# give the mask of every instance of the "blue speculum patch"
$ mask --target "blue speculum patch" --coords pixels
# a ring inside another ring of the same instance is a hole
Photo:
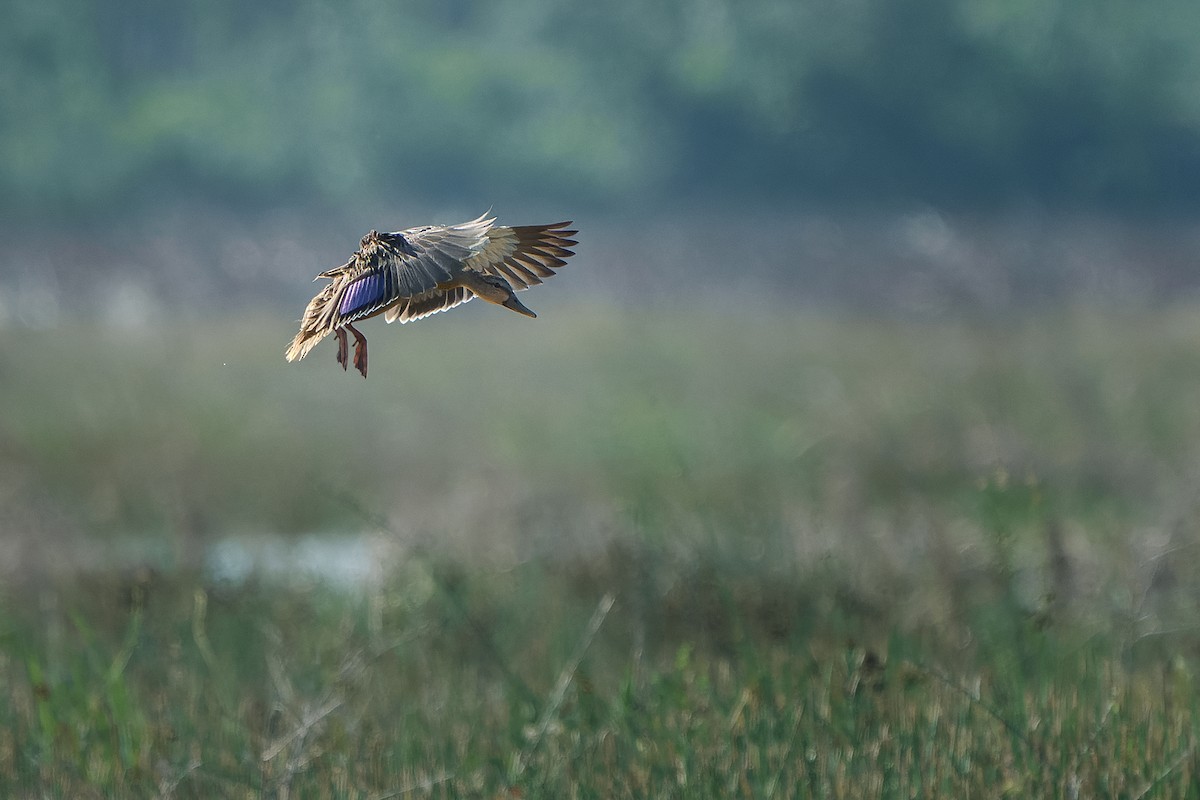
[[[343,296],[339,308],[339,313],[344,316],[352,314],[358,311],[378,303],[384,295],[386,286],[385,276],[381,273],[375,273],[363,277],[351,285]]]

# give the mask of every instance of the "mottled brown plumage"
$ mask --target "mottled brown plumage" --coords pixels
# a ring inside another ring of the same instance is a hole
[[[537,284],[560,268],[571,255],[576,231],[567,229],[571,222],[519,227],[494,226],[495,219],[484,217],[454,226],[426,226],[393,233],[370,232],[347,263],[316,276],[330,280],[306,307],[299,331],[284,354],[288,361],[300,360],[323,338],[332,333],[338,338],[337,363],[348,368],[347,330],[355,337],[354,367],[365,377],[367,373],[367,339],[352,324],[383,313],[386,322],[408,322],[454,307],[476,296],[531,317],[537,316],[516,298],[515,293]]]

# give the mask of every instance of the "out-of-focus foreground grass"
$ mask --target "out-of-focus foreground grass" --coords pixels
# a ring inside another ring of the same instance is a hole
[[[473,307],[404,328],[370,323],[371,378],[341,372],[328,343],[297,366],[282,362],[289,324],[232,321],[121,332],[76,329],[6,332],[0,344],[0,520],[6,557],[0,623],[0,794],[46,787],[59,795],[304,796],[921,796],[1183,793],[1196,778],[1200,483],[1200,316],[1193,309],[1132,315],[1068,312],[999,323],[886,322],[804,313],[624,313],[559,307],[536,322]],[[213,541],[257,533],[363,532],[373,537],[380,571],[356,590],[264,577],[229,582],[204,566]]]

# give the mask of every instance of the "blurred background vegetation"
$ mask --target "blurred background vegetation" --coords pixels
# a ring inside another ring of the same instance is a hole
[[[190,196],[251,209],[302,201],[333,206],[423,198],[485,198],[499,206],[537,201],[584,210],[651,209],[686,198],[703,203],[953,204],[988,209],[1018,201],[1144,213],[1193,211],[1200,172],[1200,106],[1194,80],[1200,68],[1199,9],[1183,0],[1155,0],[1135,7],[1118,0],[999,3],[976,0],[915,0],[901,5],[880,0],[762,0],[737,6],[716,0],[670,0],[650,6],[625,0],[604,4],[531,0],[380,3],[276,2],[12,2],[0,38],[0,202],[6,215],[98,217]]]
[[[37,325],[67,315],[107,322],[243,307],[289,309],[305,299],[297,278],[335,261],[366,230],[469,218],[490,206],[509,218],[574,216],[592,231],[585,257],[605,267],[580,269],[582,290],[628,301],[669,300],[686,284],[689,296],[779,297],[812,305],[923,313],[1004,309],[1064,299],[1142,301],[1194,294],[1195,186],[1200,177],[1199,10],[1179,0],[999,4],[969,0],[755,2],[740,6],[696,0],[654,4],[542,2],[270,3],[66,3],[12,1],[0,39],[0,317]]]
[[[292,790],[335,796],[668,796],[1140,796],[1195,787],[1200,748],[1200,567],[1200,269],[1200,6],[1182,0],[1006,2],[983,0],[720,0],[301,2],[7,0],[0,29],[0,690],[0,787],[7,794],[287,797]],[[575,219],[581,245],[561,275],[528,295],[536,323],[478,303],[405,327],[370,322],[371,380],[341,372],[327,344],[296,365],[281,358],[317,272],[343,261],[365,231],[465,220],[491,206],[505,224]]]

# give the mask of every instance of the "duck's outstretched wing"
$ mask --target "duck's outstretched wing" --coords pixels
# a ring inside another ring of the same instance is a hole
[[[512,227],[496,226],[487,231],[486,241],[481,250],[466,260],[465,266],[469,269],[503,278],[517,291],[542,283],[542,279],[555,275],[555,270],[565,265],[565,259],[575,254],[569,248],[578,244],[572,237],[578,232],[567,227],[573,223],[567,221],[548,225]]]
[[[513,227],[500,226],[487,229],[481,244],[462,264],[466,269],[502,278],[515,290],[523,290],[553,275],[574,252],[568,249],[578,243],[571,238],[577,231],[567,229],[571,222],[562,222],[549,225]],[[436,288],[409,298],[394,305],[385,312],[387,322],[399,321],[404,323],[447,310],[472,299],[475,295],[470,289],[460,285],[447,288]]]

